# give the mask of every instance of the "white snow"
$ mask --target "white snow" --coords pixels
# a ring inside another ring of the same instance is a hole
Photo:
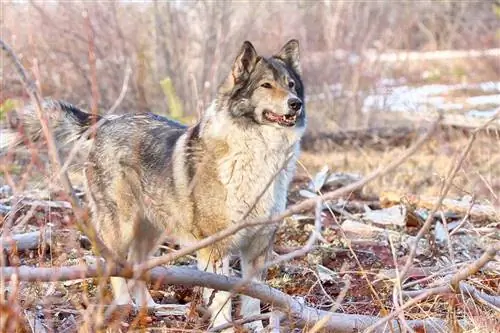
[[[470,105],[475,105],[473,106],[489,104],[500,105],[500,94],[495,94],[493,95],[484,95],[471,97],[467,98],[466,103]]]
[[[488,94],[477,96],[467,98],[464,103],[458,103],[447,100],[444,96],[455,90],[481,90],[487,93],[500,92],[500,82],[487,82],[479,84],[459,84],[455,85],[433,84],[416,87],[412,87],[405,85],[390,88],[380,89],[385,91],[374,95],[370,95],[365,98],[363,107],[363,111],[376,110],[383,110],[404,112],[433,110],[441,110],[445,111],[454,110],[461,110],[466,105],[478,106],[483,105],[500,105],[500,94]]]

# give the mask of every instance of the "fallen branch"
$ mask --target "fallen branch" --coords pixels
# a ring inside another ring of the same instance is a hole
[[[387,323],[397,316],[403,311],[408,308],[427,298],[437,294],[458,293],[460,290],[459,283],[475,273],[476,273],[490,261],[494,259],[496,255],[500,250],[500,242],[491,245],[483,254],[479,259],[461,269],[451,277],[449,284],[442,286],[423,290],[423,291],[416,294],[414,298],[401,305],[397,310],[392,312],[387,316],[381,319],[373,325],[367,328],[366,332],[375,332],[377,328]]]
[[[341,130],[337,132],[307,132],[301,142],[303,150],[314,152],[319,151],[323,152],[327,151],[331,151],[339,147],[369,147],[373,149],[387,149],[387,147],[392,147],[409,146],[426,128],[422,126],[413,126],[384,127],[365,128],[348,130]],[[445,133],[447,138],[455,135],[460,137],[473,135],[476,129],[483,126],[484,121],[474,121],[474,119],[464,117],[462,121],[451,118],[447,115],[442,121],[439,126],[440,130]],[[481,132],[494,138],[496,138],[499,127],[499,123],[491,124],[481,130]],[[411,119],[413,123],[420,119]]]
[[[496,296],[490,295],[480,291],[475,287],[463,281],[459,283],[460,290],[464,295],[468,295],[480,302],[481,302],[487,305],[493,306],[500,309],[500,296]],[[425,293],[429,293],[431,291],[441,295],[450,294],[455,294],[449,286],[439,287],[419,290],[405,291],[403,293],[404,296],[411,297],[416,297]]]
[[[247,285],[241,293],[270,304],[288,314],[300,325],[312,325],[327,316],[328,320],[323,321],[323,327],[329,331],[344,332],[362,331],[379,320],[380,318],[372,316],[335,313],[324,311],[307,306],[297,299],[271,287],[265,284],[252,282]],[[131,278],[135,275],[129,270],[114,266],[99,265],[87,266],[78,266],[43,268],[36,268],[24,266],[16,267],[6,267],[0,268],[0,273],[7,282],[13,278],[23,281],[64,281],[74,279],[100,277],[103,271],[110,272],[110,276],[118,276],[126,278]],[[191,287],[200,286],[218,290],[229,291],[241,283],[242,279],[234,277],[230,277],[179,267],[156,267],[146,275],[141,276],[141,279],[157,284],[163,283]],[[408,325],[415,329],[425,327],[426,332],[439,332],[446,331],[446,321],[435,318],[431,318],[424,320],[408,321]],[[400,332],[398,322],[391,321],[392,332]],[[382,329],[376,332],[385,332]]]
[[[480,291],[476,288],[473,286],[462,281],[459,285],[460,285],[460,289],[462,293],[470,295],[472,297],[477,300],[477,301],[489,306],[496,308],[497,311],[500,310],[500,296],[493,296]]]
[[[500,112],[500,108],[498,108],[494,116],[484,123],[481,127],[476,129],[469,140],[465,148],[460,155],[458,162],[451,166],[446,181],[442,186],[439,199],[435,203],[432,209],[423,225],[420,229],[416,236],[416,243],[411,249],[405,264],[400,274],[402,278],[404,278],[411,266],[416,255],[419,240],[427,233],[431,226],[434,218],[434,216],[440,207],[445,197],[453,185],[453,180],[460,169],[465,159],[468,155],[475,141],[478,132],[487,127],[488,125],[496,120]]]
[[[477,203],[471,200],[459,200],[448,198],[444,198],[441,205],[441,210],[456,213],[462,216],[468,216],[472,219],[479,220],[483,220],[488,219],[495,220],[499,214],[493,206]],[[404,197],[405,202],[413,206],[430,210],[435,206],[438,199],[438,197],[420,196],[409,194],[404,194],[393,192],[383,192],[380,197],[381,205],[385,207],[401,204]]]
[[[41,245],[52,245],[52,232],[50,228],[46,228],[44,234],[39,231],[32,232],[20,234],[14,234],[9,237],[5,237],[0,238],[0,249],[3,249],[9,252],[16,248],[19,251],[23,251],[37,249]]]

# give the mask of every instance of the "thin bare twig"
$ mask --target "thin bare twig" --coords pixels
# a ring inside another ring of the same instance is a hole
[[[94,116],[98,114],[98,109],[100,96],[97,78],[96,58],[95,47],[95,40],[94,31],[90,20],[90,16],[88,10],[84,8],[83,14],[85,21],[85,26],[87,31],[88,49],[88,59],[90,72],[91,92],[92,99],[91,100],[91,111]]]
[[[321,237],[322,221],[321,215],[322,207],[321,203],[317,203],[315,211],[315,218],[314,229],[311,233],[309,238],[304,246],[296,250],[286,254],[280,256],[274,260],[266,264],[262,269],[263,270],[267,269],[282,262],[291,260],[295,258],[300,257],[305,255],[312,250],[318,239],[323,238]]]
[[[459,284],[461,281],[476,273],[489,262],[493,259],[500,250],[500,242],[491,245],[483,254],[479,259],[463,268],[453,275],[448,285],[438,287],[424,290],[425,291],[420,292],[412,299],[408,301],[398,309],[392,312],[387,316],[381,319],[376,323],[367,328],[366,333],[376,331],[376,328],[387,323],[406,309],[433,295],[451,293],[449,292],[456,293],[460,291]]]
[[[127,59],[125,68],[125,72],[122,87],[120,93],[118,97],[113,104],[106,114],[113,114],[119,106],[123,100],[125,96],[128,89],[128,85],[130,77],[132,71],[129,60]]]
[[[41,125],[42,131],[47,141],[49,156],[54,167],[59,171],[62,169],[62,164],[55,138],[46,115],[42,109],[42,96],[35,84],[29,79],[23,66],[14,52],[1,38],[0,40],[0,47],[6,53],[8,57],[13,63],[24,87],[28,93],[35,107],[34,108]],[[67,172],[62,172],[60,177],[63,187],[69,196],[76,218],[76,222],[79,228],[91,238],[95,243],[97,248],[103,256],[124,266],[130,268],[130,266],[126,261],[122,260],[113,254],[102,242],[96,235],[95,229],[90,225],[83,222],[87,219],[87,214],[86,210],[82,208],[78,199],[75,194]]]
[[[432,224],[433,218],[435,214],[440,207],[443,200],[454,183],[452,181],[455,177],[469,153],[477,136],[477,133],[485,128],[494,121],[495,121],[500,112],[500,108],[498,108],[494,116],[492,117],[480,127],[474,131],[469,140],[467,145],[460,155],[458,162],[451,166],[446,182],[443,184],[440,197],[429,214],[426,220],[416,236],[415,242],[411,249],[407,259],[405,265],[400,273],[401,277],[404,278],[408,272],[412,264],[416,254],[419,240],[427,233]]]

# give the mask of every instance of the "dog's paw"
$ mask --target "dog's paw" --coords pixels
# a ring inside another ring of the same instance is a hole
[[[250,323],[244,324],[244,327],[248,332],[259,333],[265,332],[264,325],[263,327],[262,321],[258,320],[260,321],[255,321]]]
[[[154,315],[158,317],[163,317],[175,315],[180,316],[184,316],[188,313],[190,306],[189,304],[165,304],[151,303],[153,304],[148,304],[147,308],[149,313]]]
[[[225,329],[219,330],[221,329],[217,329],[217,326],[213,326],[208,332],[212,332],[227,333],[234,333],[235,331],[234,327],[230,327]]]

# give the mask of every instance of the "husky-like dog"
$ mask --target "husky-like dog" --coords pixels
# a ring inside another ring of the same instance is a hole
[[[275,56],[260,57],[250,42],[244,42],[228,76],[220,86],[215,100],[205,112],[197,124],[189,128],[166,118],[151,113],[138,115],[131,114],[108,117],[93,116],[67,103],[55,101],[47,102],[44,106],[59,141],[70,142],[80,137],[93,122],[102,120],[94,134],[88,137],[90,149],[85,166],[86,183],[94,223],[99,237],[117,255],[134,263],[145,262],[166,235],[175,238],[181,243],[191,243],[209,236],[245,219],[268,218],[285,210],[288,187],[294,174],[300,141],[306,126],[303,85],[299,60],[299,43],[291,39]],[[270,224],[243,229],[235,235],[201,250],[197,253],[198,269],[229,275],[229,256],[234,253],[240,255],[242,275],[261,279],[264,273],[260,270],[270,252],[277,226]],[[111,281],[116,303],[156,306],[144,283],[113,277]],[[230,293],[204,290],[203,297],[212,314],[212,326],[231,321],[231,303],[226,300]],[[243,296],[241,311],[244,316],[260,314],[260,301]],[[33,138],[39,137],[40,127],[33,113],[24,114],[25,132]],[[262,322],[249,326],[257,330],[262,327]]]

